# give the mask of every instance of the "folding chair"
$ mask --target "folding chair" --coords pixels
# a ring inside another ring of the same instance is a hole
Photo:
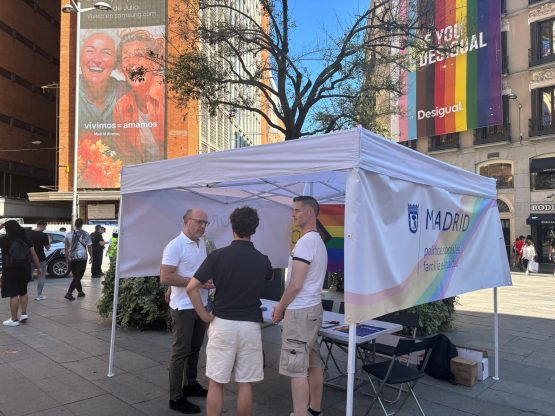
[[[374,392],[373,398],[365,415],[368,415],[377,399],[383,411],[385,416],[390,416],[394,413],[388,413],[382,400],[384,387],[387,385],[401,385],[405,384],[416,403],[422,415],[426,416],[413,390],[418,380],[424,376],[424,370],[428,361],[432,348],[435,336],[430,336],[426,337],[413,339],[400,339],[389,361],[387,361],[371,364],[367,364],[362,367],[363,371],[367,372],[370,384]],[[400,362],[399,358],[406,355],[408,360],[408,354],[424,350],[424,356],[422,362],[415,368]],[[400,410],[408,398],[409,394],[407,393],[399,405],[398,410]],[[379,379],[380,383],[377,389],[371,378]]]
[[[398,324],[403,326],[403,331],[410,331],[412,339],[415,339],[419,321],[419,314],[405,311],[400,311],[381,316],[375,320]],[[395,348],[395,346],[380,343],[379,337],[374,343],[368,344],[364,344],[358,347],[366,354],[364,363],[374,362],[376,354],[389,357],[393,355]],[[370,354],[372,357],[371,361],[367,358]]]
[[[333,300],[326,299],[322,299],[322,306],[324,311],[332,311],[334,302]]]

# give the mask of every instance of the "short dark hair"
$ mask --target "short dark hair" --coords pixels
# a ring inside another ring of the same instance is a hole
[[[47,226],[47,222],[44,220],[39,220],[37,223],[38,226]]]
[[[67,231],[66,227],[60,227],[59,231],[63,232]]]
[[[303,204],[313,208],[316,217],[319,213],[319,204],[315,198],[311,196],[298,196],[293,198],[293,202],[302,202]]]
[[[240,238],[248,237],[254,234],[259,224],[259,218],[256,210],[248,206],[243,206],[243,207],[235,209],[230,216],[230,220],[233,232]]]
[[[75,228],[80,229],[82,228],[84,222],[83,219],[79,218],[78,217],[75,221],[74,226],[75,224]]]
[[[103,228],[101,225],[95,225],[95,231],[97,231]]]

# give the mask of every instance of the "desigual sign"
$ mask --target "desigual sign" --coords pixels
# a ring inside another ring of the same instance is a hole
[[[551,203],[549,204],[531,204],[530,207],[530,211],[533,212],[544,212],[555,211],[555,204]]]

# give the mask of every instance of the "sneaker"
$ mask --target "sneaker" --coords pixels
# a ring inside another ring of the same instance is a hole
[[[40,295],[34,298],[35,301],[39,301],[47,299],[47,296],[43,295]]]
[[[28,320],[28,314],[26,313],[22,313],[20,317],[19,322],[23,322]]]
[[[70,301],[74,301],[75,299],[75,297],[70,293],[65,293],[67,294],[63,297],[66,299]]]
[[[182,389],[183,394],[187,397],[206,397],[208,392],[208,390],[204,388],[198,383],[195,384],[191,386],[184,386]]]
[[[201,411],[200,407],[194,404],[189,401],[184,397],[177,400],[169,400],[169,408],[176,411],[187,414],[193,414],[200,413]]]
[[[12,320],[10,317],[10,319],[3,321],[3,325],[12,327],[19,326],[19,324],[20,324],[18,320]]]
[[[84,297],[86,296],[84,292],[78,292],[78,293],[77,297],[82,298],[80,297]]]

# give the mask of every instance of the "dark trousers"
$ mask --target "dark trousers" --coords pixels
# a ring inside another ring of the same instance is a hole
[[[76,288],[78,292],[82,292],[81,280],[85,272],[87,263],[86,260],[80,260],[78,261],[71,261],[69,266],[72,273],[73,278],[68,289],[68,293],[72,293]]]
[[[198,316],[194,309],[180,310],[171,310],[173,340],[171,356],[169,366],[170,400],[177,400],[182,397],[182,387],[197,384],[197,368],[200,351],[202,346],[207,326]]]
[[[93,277],[102,275],[101,264],[102,266],[102,261],[103,249],[97,250],[99,249],[93,249],[92,255],[92,259],[91,274]]]

